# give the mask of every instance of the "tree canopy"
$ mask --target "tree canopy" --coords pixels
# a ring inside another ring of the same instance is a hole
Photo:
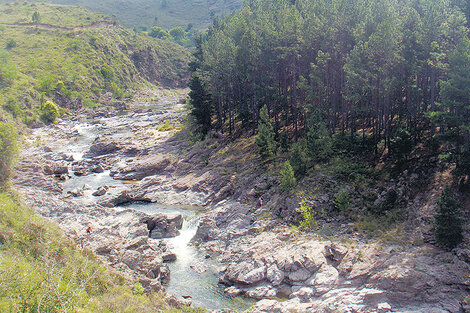
[[[222,132],[249,129],[256,131],[267,122],[259,123],[261,108],[265,106],[277,138],[286,132],[290,141],[297,141],[303,137],[307,139],[308,155],[314,160],[328,159],[329,139],[334,133],[349,134],[352,140],[357,136],[368,142],[374,154],[380,150],[389,152],[406,150],[427,135],[432,136],[454,128],[466,142],[468,135],[468,56],[470,52],[466,15],[462,4],[441,0],[359,0],[355,1],[343,0],[249,0],[240,10],[225,18],[217,18],[201,42],[196,56],[198,61],[197,74],[212,101],[207,101],[214,110],[212,127]],[[451,146],[460,151],[466,150],[461,147]],[[459,121],[453,120],[455,115],[459,115]],[[406,142],[407,149],[402,149]]]

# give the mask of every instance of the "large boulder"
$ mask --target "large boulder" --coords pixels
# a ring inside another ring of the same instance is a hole
[[[111,174],[115,179],[126,180],[140,180],[146,177],[155,175],[170,171],[172,162],[168,156],[160,155],[153,155],[145,158],[139,159],[133,162],[124,165],[120,165],[116,167],[111,170]]]
[[[93,156],[98,156],[105,155],[113,153],[117,151],[121,148],[118,142],[114,141],[110,141],[109,139],[105,138],[97,137],[92,144],[89,151],[89,154]]]
[[[179,231],[182,227],[183,221],[183,217],[181,214],[171,217],[167,216],[163,214],[155,214],[155,215],[142,218],[141,223],[147,224],[147,228],[149,231],[149,237],[155,239],[167,238],[174,237],[179,235]]]

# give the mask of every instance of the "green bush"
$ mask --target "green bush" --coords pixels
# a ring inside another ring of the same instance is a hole
[[[437,243],[451,249],[456,247],[463,239],[462,230],[463,222],[460,211],[461,206],[458,201],[453,198],[451,189],[448,185],[442,193],[441,197],[438,201],[439,210],[435,213],[435,236]]]
[[[270,162],[274,158],[275,146],[274,136],[275,134],[274,130],[269,118],[267,106],[265,104],[260,111],[260,120],[258,124],[258,134],[256,138],[256,143],[258,147],[259,153],[264,162]]]
[[[0,122],[0,188],[4,187],[8,182],[13,170],[14,162],[18,151],[18,147],[17,142],[18,134],[14,126],[8,123]]]
[[[10,112],[14,118],[16,118],[21,115],[22,111],[18,103],[14,98],[10,97],[11,98],[8,98],[6,102],[7,102],[4,106],[3,105],[4,109]]]
[[[39,84],[38,90],[41,92],[48,94],[52,91],[53,91],[56,86],[58,81],[53,77],[49,75],[47,75],[38,79],[38,86]]]
[[[289,161],[286,161],[283,167],[280,172],[281,176],[280,183],[281,188],[285,191],[289,191],[293,189],[295,187],[296,183],[296,179],[294,175],[294,172],[291,165]]]
[[[349,200],[349,196],[347,192],[343,190],[340,191],[340,192],[335,195],[334,204],[334,208],[338,211],[342,213],[346,213],[349,208],[350,203]]]
[[[59,116],[59,109],[56,104],[55,104],[51,101],[47,101],[42,105],[41,110],[41,117],[45,123],[55,123],[57,119]]]
[[[296,142],[292,147],[290,155],[290,162],[294,171],[295,176],[299,179],[305,176],[307,172],[309,161],[309,159],[305,151],[306,151],[306,147],[305,142],[304,140],[299,140],[301,141]]]
[[[10,38],[8,40],[7,38],[6,46],[5,46],[7,50],[9,50],[16,47],[17,45],[16,41],[14,39]]]
[[[114,77],[114,72],[111,67],[107,66],[108,65],[103,65],[100,70],[100,72],[103,77],[106,81],[112,81]]]
[[[122,99],[124,96],[124,94],[120,88],[115,82],[111,82],[109,85],[109,86],[108,90],[112,92],[113,96],[117,99]]]
[[[318,222],[317,219],[320,218],[324,218],[326,215],[323,209],[316,211],[314,209],[308,202],[305,198],[300,202],[300,206],[299,211],[302,217],[299,224],[303,229],[310,229],[314,228],[318,226]]]
[[[169,33],[164,30],[161,27],[155,26],[153,27],[152,27],[150,32],[149,35],[150,36],[155,38],[164,39],[162,40],[168,39],[170,38]]]
[[[13,81],[15,79],[18,77],[18,69],[15,65],[8,63],[0,63],[0,83],[4,85],[10,85]]]

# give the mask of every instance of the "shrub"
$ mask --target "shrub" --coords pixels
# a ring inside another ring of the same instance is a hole
[[[402,162],[407,160],[409,156],[412,151],[413,146],[413,142],[410,133],[404,128],[401,127],[394,129],[390,143],[390,153],[393,158],[398,162]]]
[[[296,183],[296,179],[294,175],[294,172],[291,165],[289,161],[286,161],[283,168],[282,168],[280,172],[281,176],[280,184],[281,188],[285,191],[289,191],[293,189],[295,187]]]
[[[290,148],[290,145],[289,138],[287,130],[284,130],[280,135],[279,142],[280,148],[282,152],[288,152]]]
[[[340,192],[335,195],[334,204],[334,208],[338,211],[342,213],[346,212],[349,208],[350,203],[349,200],[349,196],[347,192],[343,190],[340,191]]]
[[[302,219],[299,223],[302,228],[306,229],[310,229],[318,226],[317,218],[320,217],[325,217],[325,213],[323,209],[322,209],[318,212],[314,210],[312,206],[309,205],[307,200],[303,199],[300,203],[300,206],[299,211],[302,217]]]
[[[269,119],[268,110],[265,104],[260,111],[260,120],[258,124],[258,135],[256,138],[256,143],[258,147],[261,158],[266,162],[271,161],[274,157],[275,146],[274,135],[275,135],[274,130],[271,124]]]
[[[149,35],[150,36],[156,38],[162,39],[164,40],[169,38],[169,36],[168,32],[167,32],[160,27],[156,26],[152,27],[150,32]]]
[[[15,65],[7,63],[6,63],[1,64],[0,62],[0,83],[4,85],[10,85],[14,79],[16,79],[18,75],[18,69]]]
[[[47,123],[55,123],[57,119],[59,116],[59,109],[56,104],[55,104],[51,101],[47,101],[42,105],[41,110],[41,118]]]
[[[57,81],[55,78],[49,75],[48,75],[41,77],[38,81],[39,88],[37,89],[40,91],[47,94],[51,92],[56,87]]]
[[[109,88],[113,95],[116,99],[122,99],[124,96],[124,94],[120,88],[115,82],[111,82]]]
[[[6,49],[9,50],[16,47],[17,45],[17,44],[15,40],[11,38],[7,39],[6,45]]]
[[[458,201],[453,198],[451,189],[448,185],[442,193],[438,203],[439,209],[434,216],[435,220],[435,236],[437,243],[451,249],[456,247],[463,239],[462,231],[463,221],[460,214],[460,205]]]
[[[114,72],[109,66],[105,65],[104,64],[101,68],[100,72],[103,77],[106,81],[110,81],[113,80],[114,76]]]
[[[294,171],[295,176],[299,179],[305,176],[305,175],[307,171],[309,160],[305,151],[306,149],[304,140],[302,140],[295,143],[292,147],[290,157],[290,162]]]
[[[17,153],[18,149],[17,142],[18,134],[14,126],[8,123],[0,122],[0,188],[6,185],[12,173],[14,163]]]
[[[15,99],[10,97],[10,98],[7,99],[7,102],[3,107],[12,114],[14,118],[16,118],[21,115],[21,109],[18,103]]]

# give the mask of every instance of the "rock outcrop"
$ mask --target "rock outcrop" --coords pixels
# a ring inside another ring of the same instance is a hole
[[[154,239],[169,238],[179,235],[179,231],[182,227],[183,221],[183,217],[181,214],[171,217],[166,216],[162,214],[156,214],[149,217],[145,217],[141,219],[141,223],[145,223],[149,232],[149,237]]]

